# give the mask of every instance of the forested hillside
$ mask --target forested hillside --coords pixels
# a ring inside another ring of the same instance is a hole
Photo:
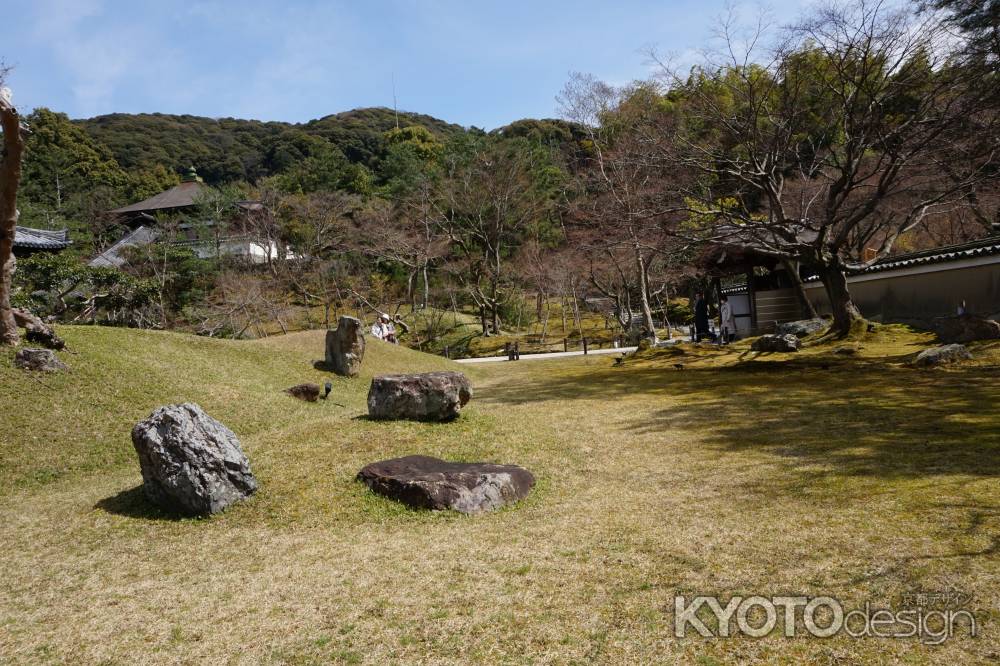
[[[302,124],[225,118],[217,119],[186,115],[152,114],[113,114],[72,122],[84,130],[95,142],[108,148],[124,169],[152,169],[160,165],[178,173],[193,165],[207,182],[214,185],[240,181],[253,181],[281,171],[292,162],[308,155],[301,145],[311,137],[321,137],[336,146],[350,161],[374,168],[385,147],[384,133],[398,125],[402,127],[417,125],[426,128],[439,139],[463,131],[461,127],[423,114],[399,112],[384,108],[365,108],[331,115]]]

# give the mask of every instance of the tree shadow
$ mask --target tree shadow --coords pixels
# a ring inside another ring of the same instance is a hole
[[[142,484],[133,488],[119,492],[115,495],[103,499],[97,502],[94,508],[110,513],[131,518],[140,518],[150,520],[177,521],[190,517],[182,514],[169,512],[152,503],[146,496]]]
[[[753,360],[725,368],[663,368],[588,369],[538,380],[511,380],[480,393],[480,401],[507,404],[577,399],[614,401],[662,396],[670,405],[651,409],[642,421],[617,419],[609,409],[609,427],[632,433],[667,436],[672,431],[691,431],[710,446],[726,452],[752,451],[769,454],[786,475],[787,489],[800,488],[822,477],[841,476],[893,478],[963,474],[976,477],[1000,475],[1000,384],[989,370],[975,367],[927,371],[825,355],[788,361]],[[775,479],[761,479],[759,492],[773,492]]]

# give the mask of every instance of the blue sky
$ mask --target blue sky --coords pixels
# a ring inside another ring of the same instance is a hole
[[[399,109],[427,113],[452,122],[491,129],[522,117],[551,117],[559,114],[555,98],[572,71],[581,71],[618,84],[647,76],[651,68],[646,51],[652,46],[684,63],[693,62],[710,37],[715,20],[724,12],[725,0],[640,1],[636,0],[521,1],[381,0],[346,2],[247,2],[67,0],[12,1],[5,14],[14,24],[3,29],[0,58],[16,68],[8,82],[21,109],[46,106],[78,118],[113,112],[157,112],[300,122],[356,107],[392,105],[393,76]],[[771,0],[766,5],[778,22],[791,20],[807,0]],[[758,5],[746,4],[741,10],[754,15]]]

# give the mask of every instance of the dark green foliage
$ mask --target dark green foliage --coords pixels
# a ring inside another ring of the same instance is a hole
[[[331,147],[351,163],[375,170],[389,145],[385,133],[396,128],[397,116],[391,109],[371,108],[336,114],[302,124],[233,119],[214,119],[187,115],[151,114],[112,114],[74,122],[95,141],[107,147],[124,169],[153,169],[159,164],[178,174],[193,165],[208,184],[217,184],[238,181],[255,182],[261,178],[286,172],[311,157],[326,160]],[[440,140],[463,129],[429,116],[402,112],[397,115],[400,127],[420,126],[434,140]],[[348,181],[357,182],[358,171]]]
[[[425,129],[438,140],[442,140],[454,134],[462,132],[462,128],[423,114],[401,112],[397,115],[392,109],[378,107],[360,109],[332,115],[301,125],[302,129],[308,133],[323,137],[339,147],[344,154],[351,162],[363,164],[373,170],[377,170],[379,160],[383,155],[387,145],[386,133],[398,127],[419,126]]]
[[[90,267],[70,254],[39,254],[20,261],[14,277],[14,304],[25,308],[42,317],[54,316],[63,321],[83,320],[87,322],[120,325],[135,325],[141,323],[138,319],[154,300],[157,292],[155,280],[137,278],[117,269],[106,267]]]
[[[582,167],[587,157],[587,134],[583,127],[575,123],[560,119],[521,119],[491,133],[507,138],[523,138],[533,143],[545,146],[553,150],[559,155],[564,166],[573,173]]]
[[[240,180],[253,180],[267,173],[263,160],[270,142],[293,127],[286,123],[231,119],[213,119],[187,115],[179,116],[164,114],[112,114],[74,122],[95,140],[108,147],[122,166],[127,169],[151,169],[160,164],[178,173],[193,165],[207,182],[212,184]]]

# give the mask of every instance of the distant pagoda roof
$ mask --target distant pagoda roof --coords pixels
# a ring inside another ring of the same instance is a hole
[[[66,229],[58,230],[44,230],[20,226],[16,226],[13,247],[44,250],[62,250],[72,244]]]
[[[194,167],[189,168],[180,184],[142,201],[123,207],[108,212],[115,214],[146,213],[154,211],[186,207],[194,205],[199,195],[205,187],[200,177],[198,177]]]

